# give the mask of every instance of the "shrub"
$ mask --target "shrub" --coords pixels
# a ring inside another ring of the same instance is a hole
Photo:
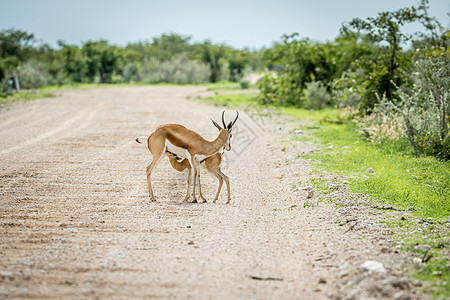
[[[372,114],[357,120],[362,127],[364,133],[370,141],[377,143],[384,141],[393,141],[406,137],[416,151],[444,159],[450,159],[450,127],[448,117],[450,113],[450,59],[443,50],[436,49],[431,51],[417,52],[414,66],[414,71],[411,76],[413,84],[411,89],[403,89],[397,88],[400,100],[396,103],[384,96],[375,106]]]
[[[399,140],[405,137],[405,125],[400,114],[395,112],[384,97],[384,99],[380,104],[376,105],[372,114],[363,116],[355,119],[358,125],[362,128],[362,132],[368,140],[376,144],[380,144]]]
[[[450,159],[450,145],[449,138],[450,128],[448,116],[450,115],[450,59],[444,50],[437,49],[417,54],[415,62],[415,71],[412,76],[414,83],[411,90],[406,90],[398,89],[402,101],[399,105],[394,105],[395,110],[402,116],[406,127],[406,132],[408,139],[413,147],[418,151],[441,158]]]
[[[319,110],[331,104],[331,96],[328,92],[327,89],[322,82],[313,81],[313,82],[306,83],[306,89],[304,90],[304,94],[306,98],[306,105],[312,109]]]
[[[139,81],[138,70],[139,70],[138,66],[134,63],[127,63],[122,69],[122,71],[123,81],[128,83],[131,82],[137,82]]]
[[[243,79],[240,81],[240,85],[242,89],[248,89],[250,86],[250,82],[247,80]]]
[[[47,66],[42,62],[32,59],[30,59],[24,63],[20,68],[20,84],[21,88],[28,89],[38,88],[42,87],[51,83],[51,75],[49,74]]]
[[[292,106],[303,107],[304,103],[304,99],[301,87],[291,83],[289,80],[289,74],[282,74],[271,72],[267,72],[257,83],[257,87],[260,92],[256,99],[262,104],[271,104],[287,106],[292,105]]]
[[[155,59],[151,59],[137,66],[137,70],[133,70],[133,66],[126,66],[123,71],[124,75],[124,79],[130,78],[132,81],[148,83],[165,83],[188,84],[193,84],[208,83],[210,69],[206,64],[193,60],[189,60],[186,55],[182,55],[175,57],[171,61],[162,62]],[[129,73],[129,77],[125,75]]]

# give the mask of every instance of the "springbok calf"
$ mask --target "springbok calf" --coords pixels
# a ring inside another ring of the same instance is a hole
[[[147,146],[153,157],[151,163],[147,166],[146,170],[149,195],[152,201],[156,201],[152,191],[151,180],[151,174],[154,168],[164,156],[167,151],[183,158],[187,159],[193,172],[194,181],[193,188],[193,203],[197,202],[195,190],[196,182],[198,182],[198,171],[200,166],[200,162],[206,158],[214,155],[222,149],[231,150],[230,140],[232,136],[231,132],[233,127],[239,116],[238,111],[235,120],[226,125],[224,119],[225,110],[222,113],[222,120],[223,128],[211,119],[216,128],[219,130],[219,134],[215,140],[211,141],[207,141],[198,133],[178,124],[167,124],[159,126],[147,139]],[[140,143],[138,138],[135,140]]]
[[[212,203],[215,203],[218,199],[224,179],[227,185],[228,199],[226,203],[229,204],[230,202],[230,187],[229,178],[222,172],[220,168],[222,161],[222,153],[218,153],[206,158],[200,162],[202,167],[203,166],[219,180],[219,186],[215,197]],[[188,181],[187,193],[184,201],[187,201],[189,198],[190,187],[191,167],[188,160],[184,159],[178,160],[176,155],[167,151],[166,154],[169,158],[170,163],[173,168],[178,171],[182,173],[185,169],[189,169],[188,177],[187,181]],[[201,191],[200,176],[199,172],[198,179],[199,194],[203,202],[207,202],[203,196]]]

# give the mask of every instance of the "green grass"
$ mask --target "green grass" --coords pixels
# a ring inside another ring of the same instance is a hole
[[[319,129],[315,130],[314,134],[323,146],[321,151],[313,154],[308,157],[318,161],[317,165],[323,169],[346,176],[351,183],[353,192],[363,193],[370,196],[376,200],[394,205],[404,209],[413,207],[417,216],[424,218],[430,217],[441,219],[450,217],[450,162],[440,161],[433,158],[410,155],[401,152],[393,153],[364,141],[352,127],[347,125],[333,125],[321,125]],[[375,172],[370,174],[365,171],[371,167]]]
[[[8,102],[17,101],[27,101],[45,98],[48,98],[55,97],[55,92],[49,89],[44,89],[46,90],[39,90],[31,92],[6,93],[0,93],[0,104],[3,104]]]
[[[220,82],[203,85],[207,87],[209,91],[226,90],[237,90],[241,89],[240,83],[238,82],[234,82],[222,81]]]
[[[46,98],[51,98],[56,96],[59,90],[78,89],[85,89],[103,87],[108,87],[116,85],[110,85],[88,84],[74,84],[70,85],[52,86],[47,86],[39,89],[22,91],[20,92],[4,92],[0,93],[0,105],[8,102],[19,101],[28,101]]]
[[[219,95],[212,97],[203,98],[197,99],[201,102],[205,102],[213,105],[227,107],[231,108],[232,107],[239,107],[244,106],[250,103],[253,103],[253,100],[256,94],[233,94],[225,95],[227,94],[223,95]]]

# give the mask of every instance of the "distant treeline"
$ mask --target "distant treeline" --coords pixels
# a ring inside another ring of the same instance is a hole
[[[38,44],[34,34],[15,29],[9,29],[0,32],[0,80],[2,84],[2,90],[8,89],[10,84],[10,78],[18,77],[23,88],[37,88],[47,85],[55,85],[75,83],[175,83],[180,84],[216,82],[220,80],[240,81],[245,71],[262,71],[261,51],[239,50],[223,45],[215,45],[208,41],[200,43],[191,43],[191,38],[175,34],[163,35],[154,39],[150,42],[131,43],[124,47],[113,45],[104,40],[84,42],[81,46],[71,45],[59,40],[57,50],[46,44]]]

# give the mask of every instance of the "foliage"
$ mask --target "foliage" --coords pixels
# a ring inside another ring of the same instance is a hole
[[[155,59],[151,59],[140,64],[132,63],[125,65],[122,71],[123,77],[123,81],[134,83],[138,82],[149,83],[165,83],[188,84],[192,84],[207,83],[209,78],[209,68],[207,65],[200,62],[188,59],[186,55],[182,54],[173,58],[169,61],[159,61]]]
[[[341,78],[342,74],[354,65],[354,61],[363,56],[375,52],[373,45],[360,38],[359,34],[349,31],[345,31],[337,38],[332,42],[323,43],[313,42],[307,39],[296,40],[297,34],[283,36],[283,43],[275,46],[263,53],[266,58],[267,67],[276,71],[276,73],[269,73],[263,79],[259,81],[257,85],[261,92],[260,103],[272,103],[280,105],[294,105],[298,107],[303,107],[306,103],[302,93],[307,88],[307,83],[314,82],[320,82],[322,86],[326,88],[327,93],[331,93],[334,82]]]
[[[85,76],[87,73],[86,57],[82,56],[82,51],[76,46],[71,45],[67,45],[60,43],[60,46],[63,48],[60,50],[61,62],[61,71],[64,77],[69,82],[73,82],[80,83],[86,81]]]
[[[450,59],[446,52],[437,49],[426,54],[419,53],[415,63],[415,71],[412,76],[414,82],[413,87],[409,90],[399,89],[399,95],[402,101],[397,104],[392,104],[393,108],[402,116],[406,127],[406,134],[412,146],[417,150],[441,158],[450,159],[450,126],[449,122],[450,108]]]
[[[359,108],[362,112],[371,113],[383,94],[390,101],[395,102],[401,100],[398,94],[397,86],[409,88],[412,83],[410,76],[412,65],[413,51],[403,51],[402,46],[417,36],[421,39],[413,41],[414,46],[439,47],[446,49],[448,41],[448,34],[435,18],[429,17],[427,12],[428,6],[428,0],[422,0],[419,5],[400,9],[392,12],[382,12],[376,17],[363,20],[356,18],[343,26],[340,32],[346,32],[353,29],[365,34],[364,39],[376,46],[375,51],[368,55],[364,55],[353,64],[352,68],[348,69],[339,80],[335,82],[335,87],[344,101],[350,98],[352,106],[355,99]],[[402,27],[407,24],[419,21],[424,27],[426,32],[418,32],[414,34],[406,34],[402,32]]]
[[[250,86],[251,85],[249,81],[244,79],[243,78],[240,82],[240,87],[243,89],[248,89]]]
[[[208,65],[210,69],[210,82],[214,83],[218,81],[219,81],[220,74],[221,68],[220,60],[223,56],[223,48],[219,47],[215,47],[209,42],[207,42],[202,45],[202,61]]]
[[[374,112],[369,115],[365,115],[355,118],[355,122],[361,127],[361,131],[369,141],[378,144],[389,143],[405,138],[405,125],[400,115],[392,110],[390,106],[383,105],[385,102],[376,105]]]
[[[28,56],[34,42],[34,35],[19,30],[9,29],[0,32],[0,82],[4,80],[8,75],[17,75],[19,66],[22,61],[26,60]]]
[[[0,81],[3,85],[2,90],[8,90],[6,79],[12,76],[19,76],[20,81],[25,80],[24,88],[37,88],[44,84],[97,83],[118,83],[122,82],[147,83],[176,83],[180,84],[216,82],[224,79],[241,80],[244,70],[249,69],[261,68],[261,57],[258,53],[247,50],[237,50],[224,45],[215,45],[208,41],[201,43],[191,43],[191,37],[174,34],[165,34],[155,38],[150,42],[141,42],[128,44],[125,48],[109,44],[106,40],[90,41],[85,42],[80,46],[67,44],[62,41],[58,41],[58,49],[53,49],[46,44],[35,46],[34,35],[18,30],[11,29],[0,32]],[[32,72],[34,70],[44,71],[42,73]]]
[[[47,65],[41,62],[34,59],[31,59],[22,64],[20,68],[21,81],[20,83],[22,88],[27,89],[36,88],[40,88],[52,84],[52,79],[48,69]]]
[[[307,102],[306,107],[312,109],[319,110],[328,106],[331,104],[331,96],[322,82],[317,82],[316,81],[312,82],[306,83],[306,87],[304,91],[305,97]]]
[[[246,51],[232,51],[232,53],[228,61],[229,63],[229,68],[230,80],[234,82],[241,80],[244,74],[244,70],[245,66],[249,64],[250,58],[249,53]]]

